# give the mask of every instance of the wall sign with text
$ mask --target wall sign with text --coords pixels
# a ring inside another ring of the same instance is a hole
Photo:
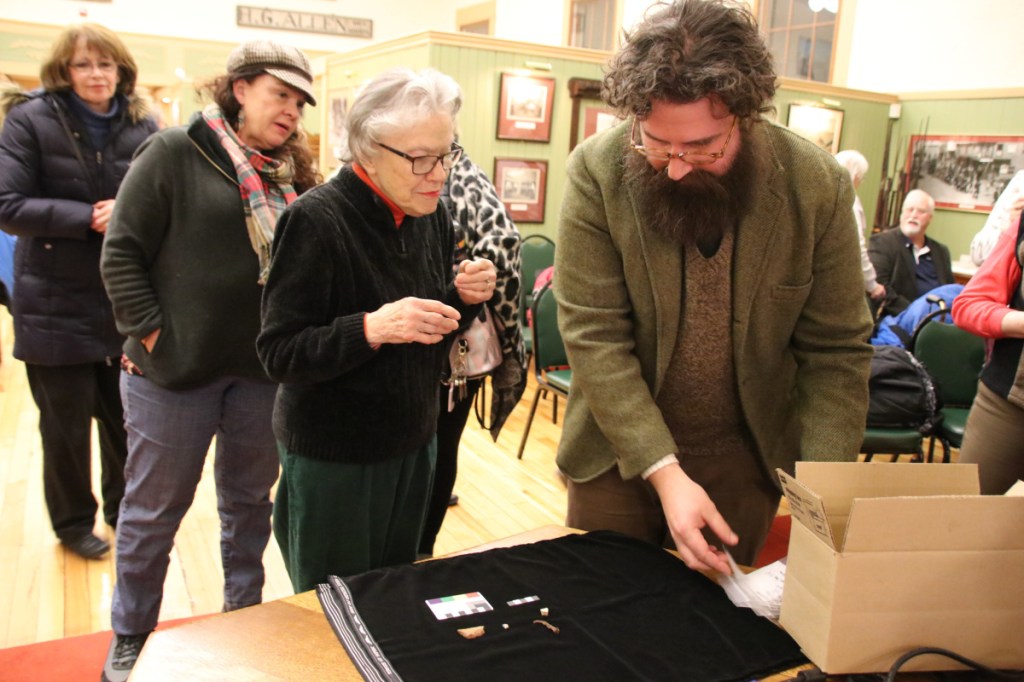
[[[336,15],[238,5],[236,9],[236,25],[242,26],[313,33],[317,33],[369,39],[373,38],[373,21],[369,19],[346,17]]]

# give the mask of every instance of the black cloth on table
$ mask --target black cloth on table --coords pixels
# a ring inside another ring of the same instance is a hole
[[[410,565],[380,569],[345,578],[332,577],[316,591],[335,633],[366,680],[421,682],[463,680],[559,682],[574,680],[621,682],[628,680],[716,682],[747,680],[807,662],[800,649],[784,630],[749,610],[734,606],[720,587],[659,547],[614,532],[595,532]],[[431,599],[479,592],[494,610],[439,620],[425,602]],[[457,629],[483,625],[486,633],[477,639],[465,639]],[[511,606],[506,602],[533,596],[539,599]],[[543,620],[560,630],[557,634],[534,620]]]

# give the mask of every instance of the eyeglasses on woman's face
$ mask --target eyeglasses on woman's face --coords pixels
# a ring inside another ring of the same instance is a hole
[[[377,145],[411,162],[412,173],[416,175],[427,175],[431,173],[439,162],[445,171],[449,171],[461,159],[464,149],[454,142],[450,151],[442,155],[426,155],[414,157],[380,142],[376,142]]]

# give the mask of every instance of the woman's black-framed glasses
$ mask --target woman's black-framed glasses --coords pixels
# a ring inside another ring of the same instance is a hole
[[[416,175],[428,175],[436,166],[440,162],[444,171],[449,171],[460,159],[465,149],[453,142],[451,151],[442,155],[427,155],[414,157],[380,142],[375,142],[381,147],[411,162],[412,173]]]
[[[657,161],[669,162],[675,158],[692,165],[710,165],[723,158],[730,143],[738,118],[734,116],[733,122],[723,146],[719,152],[709,152],[705,150],[700,150],[677,152],[646,147],[638,139],[636,133],[638,127],[636,118],[634,116],[630,137],[630,146],[635,152]]]

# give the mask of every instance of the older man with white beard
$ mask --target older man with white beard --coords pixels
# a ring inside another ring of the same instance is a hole
[[[884,286],[888,292],[885,302],[886,313],[895,315],[906,309],[913,300],[926,294],[936,287],[954,282],[949,251],[946,246],[926,236],[926,230],[933,216],[935,203],[931,196],[922,190],[916,189],[908,193],[903,203],[899,228],[890,230],[874,235],[870,240],[868,255],[875,268],[878,282]]]

